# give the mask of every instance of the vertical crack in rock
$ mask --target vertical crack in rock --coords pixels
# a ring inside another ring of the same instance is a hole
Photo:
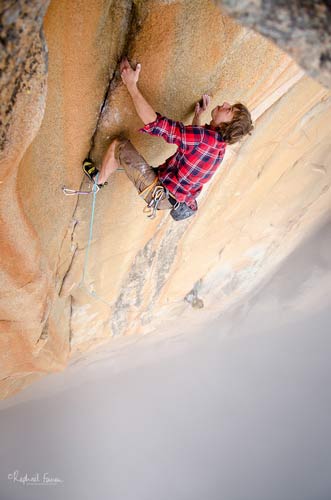
[[[141,27],[144,15],[138,11],[139,3],[132,1],[127,3],[129,4],[127,19],[123,19],[123,23],[127,25],[127,29],[122,40],[119,41],[120,48],[116,66],[114,70],[110,73],[108,86],[106,88],[104,96],[94,131],[91,138],[90,149],[88,156],[90,156],[95,146],[95,139],[98,132],[99,126],[111,94],[116,88],[121,81],[119,66],[120,62],[124,57],[128,57],[131,51],[131,47],[136,35],[139,31]]]
[[[60,296],[61,297],[65,288],[66,282],[70,274],[77,251],[78,246],[76,245],[72,254],[71,257],[69,265],[66,270],[59,287],[58,296]]]
[[[58,261],[56,267],[57,271],[56,274],[56,282],[60,281],[60,284],[56,286],[58,286],[58,295],[61,296],[67,279],[70,273],[76,254],[78,246],[74,241],[74,234],[75,228],[78,223],[77,219],[72,219],[70,223],[71,227],[67,231],[62,241],[58,258]],[[59,269],[61,262],[61,255],[63,251],[64,243],[67,240],[68,232],[70,229],[70,249],[71,255],[69,264],[67,268],[64,272],[61,279],[59,275]],[[75,211],[77,204],[76,202]]]
[[[141,27],[146,14],[144,2],[134,1],[130,0],[127,4],[126,14],[122,20],[122,24],[127,28],[120,31],[120,38],[118,42],[119,47],[115,69],[110,72],[109,79],[100,108],[94,131],[91,138],[88,156],[92,155],[102,119],[111,95],[115,90],[121,81],[119,66],[121,60],[125,57],[129,57],[132,51],[132,48],[135,38]],[[140,265],[139,260],[149,259],[149,249],[148,244],[140,253],[137,257],[136,270],[133,270],[129,281],[139,280],[140,271],[138,270]],[[75,252],[64,275],[60,288],[61,293],[74,262],[77,252],[78,245],[75,243]],[[85,200],[81,200],[77,196],[77,201],[75,205],[72,218],[75,219],[81,203],[85,203]],[[72,228],[71,239],[73,245],[74,237],[76,225]],[[126,303],[126,298],[119,296],[118,303]],[[72,297],[71,300],[71,308],[70,319],[73,311]],[[83,177],[80,188],[82,189],[85,180]],[[139,305],[139,295],[136,300],[135,305]]]
[[[138,7],[140,7],[139,2],[131,0],[128,4],[127,14],[126,18],[121,21],[127,28],[119,43],[120,47],[118,54],[116,66],[114,70],[110,72],[109,79],[100,108],[94,131],[91,138],[90,145],[90,149],[87,156],[90,157],[94,148],[99,126],[111,94],[117,87],[121,80],[119,69],[119,64],[122,59],[130,54],[133,42],[142,25],[143,20],[146,15],[144,8],[139,11]],[[78,196],[73,212],[72,218],[75,219],[79,205],[80,198]],[[76,224],[72,230],[71,239],[73,243]],[[83,177],[80,187],[81,190],[86,179]],[[73,258],[68,266],[71,267],[74,259]]]
[[[36,343],[37,345],[40,341],[45,340],[48,338],[48,323],[47,320],[42,330],[41,334]]]

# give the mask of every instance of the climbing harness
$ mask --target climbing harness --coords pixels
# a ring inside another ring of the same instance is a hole
[[[146,200],[146,198],[150,191],[157,185],[159,180],[157,176],[156,176],[153,182],[142,191],[139,194],[139,196]]]
[[[159,184],[159,179],[160,178],[156,177],[153,182],[142,191],[139,195],[141,197],[146,201],[147,205],[143,210],[144,213],[146,213],[148,218],[153,219],[155,218],[158,207],[161,201],[166,198],[169,198],[169,192],[164,186]],[[153,189],[151,200],[147,203],[146,199],[149,194]]]

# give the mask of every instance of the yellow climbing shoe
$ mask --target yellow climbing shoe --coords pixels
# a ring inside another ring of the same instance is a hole
[[[90,180],[90,181],[94,183],[94,179],[96,175],[97,175],[99,171],[98,170],[93,163],[93,162],[90,158],[86,158],[83,162],[82,167],[84,173]],[[103,187],[103,186],[108,184],[108,182],[106,182],[102,184],[98,184],[99,187]]]

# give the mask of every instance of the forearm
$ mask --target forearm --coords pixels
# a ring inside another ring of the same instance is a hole
[[[150,123],[156,120],[157,116],[154,110],[141,93],[136,84],[127,86],[127,87],[135,107],[137,113],[145,125]]]
[[[192,121],[192,125],[195,126],[199,126],[201,125],[200,120],[200,115],[199,115],[195,113]]]

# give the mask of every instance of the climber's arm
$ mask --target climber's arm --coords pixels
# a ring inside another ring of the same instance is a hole
[[[154,110],[141,93],[136,84],[127,86],[127,88],[130,94],[135,107],[137,113],[145,125],[154,121],[157,116]]]
[[[160,136],[169,143],[173,143],[179,146],[185,145],[187,146],[201,143],[202,131],[197,129],[192,131],[189,127],[187,130],[183,123],[169,119],[156,113],[140,92],[137,85],[141,68],[139,63],[134,71],[127,59],[123,59],[120,65],[121,77],[129,92],[133,101],[137,113],[143,122],[145,126],[139,130],[151,135]]]
[[[156,113],[151,106],[146,100],[138,88],[137,83],[139,78],[139,74],[141,69],[141,65],[137,64],[135,71],[130,65],[126,58],[125,60],[122,61],[120,69],[121,69],[121,76],[122,80],[126,86],[134,104],[137,113],[145,125],[149,123],[154,122],[157,117]]]

